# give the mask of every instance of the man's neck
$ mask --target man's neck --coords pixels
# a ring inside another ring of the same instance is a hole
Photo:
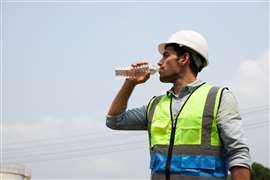
[[[182,89],[189,84],[195,81],[196,79],[196,77],[194,76],[187,76],[184,78],[178,79],[174,82],[173,89],[174,93],[177,95],[179,95]]]

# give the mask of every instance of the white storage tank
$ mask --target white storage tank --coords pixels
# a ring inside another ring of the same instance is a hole
[[[31,178],[31,170],[22,165],[18,164],[10,163],[1,163],[0,172],[0,180],[30,180]]]

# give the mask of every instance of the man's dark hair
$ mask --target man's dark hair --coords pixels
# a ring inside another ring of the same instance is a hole
[[[168,47],[172,47],[175,52],[176,52],[178,57],[180,57],[185,53],[189,53],[190,57],[190,67],[192,72],[196,77],[199,71],[200,72],[202,68],[202,64],[199,68],[195,63],[195,58],[193,56],[196,54],[200,59],[202,62],[202,58],[201,55],[200,55],[189,48],[184,46],[179,46],[179,44],[174,43],[170,43],[165,46],[165,50]],[[200,63],[203,64],[203,63],[204,62]]]

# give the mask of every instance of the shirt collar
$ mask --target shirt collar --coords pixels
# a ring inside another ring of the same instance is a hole
[[[204,82],[198,79],[196,79],[196,80],[188,84],[184,87],[182,88],[181,93],[183,92],[187,92],[189,93],[193,92],[196,88],[204,83]],[[173,86],[171,89],[167,91],[167,96],[170,95],[174,95],[172,96],[179,97],[174,93],[173,88]]]

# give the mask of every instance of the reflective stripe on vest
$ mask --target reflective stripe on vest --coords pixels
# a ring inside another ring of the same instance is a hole
[[[164,172],[163,166],[165,162],[166,167],[165,168],[166,174],[178,173],[182,174],[183,170],[192,172],[196,170],[200,170],[200,173],[193,173],[193,176],[218,177],[216,178],[227,177],[227,164],[224,158],[224,152],[221,141],[219,137],[218,129],[216,123],[216,115],[217,113],[221,95],[223,89],[211,86],[207,84],[203,84],[192,93],[186,101],[180,111],[174,125],[171,113],[171,103],[172,97],[167,95],[156,97],[151,100],[147,109],[149,138],[151,157],[151,165],[152,173],[160,172]],[[202,159],[192,164],[192,168],[187,169],[174,159],[183,159]],[[157,159],[156,156],[164,156],[163,161],[155,161],[153,158]],[[205,174],[204,170],[209,171],[207,164],[212,171]],[[217,166],[217,168],[213,168],[212,165]],[[178,169],[178,171],[174,171],[173,169]]]

